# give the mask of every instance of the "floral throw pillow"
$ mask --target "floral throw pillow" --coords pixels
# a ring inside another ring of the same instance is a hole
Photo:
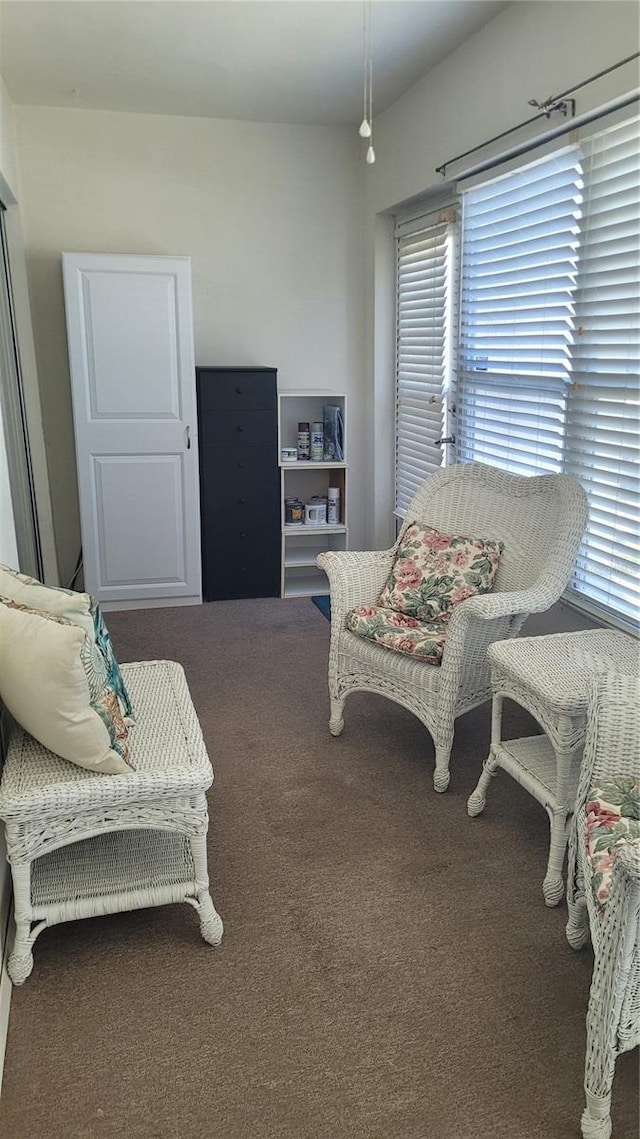
[[[415,618],[396,611],[375,606],[360,606],[350,611],[346,619],[346,628],[361,638],[373,641],[395,651],[407,654],[430,665],[439,665],[442,658],[447,630],[447,622],[442,620],[435,622],[422,622]]]
[[[478,594],[487,593],[492,589],[501,554],[504,547],[502,541],[464,536],[445,535],[433,528],[424,528],[415,522],[406,527],[397,551],[391,572],[377,602],[379,606],[412,616],[424,621],[435,621],[449,617],[454,606],[461,601]]]
[[[592,872],[591,886],[596,907],[601,917],[608,900],[616,854],[624,843],[631,841],[640,843],[640,781],[628,776],[600,780],[599,785],[591,789],[586,808],[586,849]]]

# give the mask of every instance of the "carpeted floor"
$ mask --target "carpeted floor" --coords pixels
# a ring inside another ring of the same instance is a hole
[[[43,932],[36,945],[34,974],[13,996],[0,1117],[2,1139],[387,1139],[580,1139],[585,1015],[592,960],[589,949],[575,954],[564,941],[565,908],[546,909],[540,893],[548,848],[548,824],[543,810],[505,774],[495,781],[485,815],[470,821],[464,808],[488,745],[488,707],[459,720],[451,787],[442,797],[432,790],[433,747],[425,730],[408,712],[382,699],[358,693],[347,702],[345,734],[337,741],[328,734],[326,680],[329,623],[310,602],[269,600],[108,615],[120,660],[171,658],[183,662],[217,777],[211,796],[210,869],[213,896],[227,927],[220,949],[201,941],[194,911],[184,905],[78,922]],[[618,1059],[613,1110],[615,1139],[637,1139],[637,1051]],[[525,713],[509,708],[512,734],[531,730]]]

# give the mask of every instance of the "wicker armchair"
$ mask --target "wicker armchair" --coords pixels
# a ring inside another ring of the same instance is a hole
[[[616,1056],[640,1044],[640,839],[630,836],[640,830],[632,815],[626,836],[615,838],[622,827],[601,814],[597,821],[591,794],[607,780],[640,781],[640,680],[636,677],[615,674],[592,678],[586,738],[573,824],[570,832],[567,892],[568,909],[567,938],[573,948],[580,948],[591,937],[595,957],[586,1023],[585,1108],[581,1122],[584,1139],[607,1139],[611,1134],[610,1103]],[[605,850],[615,841],[610,885],[603,883],[587,853],[587,816],[602,837],[592,848]]]
[[[491,698],[491,687],[486,651],[491,642],[516,636],[529,613],[545,611],[559,598],[569,580],[587,519],[587,498],[579,483],[567,476],[551,475],[530,478],[512,475],[478,463],[458,464],[437,472],[421,485],[407,511],[405,525],[416,521],[448,533],[500,539],[505,543],[493,592],[464,601],[454,607],[441,664],[438,668],[358,637],[345,628],[345,617],[354,606],[374,605],[390,571],[397,546],[383,552],[327,552],[316,559],[329,577],[331,602],[331,643],[329,660],[330,732],[338,736],[344,727],[343,710],[347,695],[363,689],[385,696],[408,708],[425,724],[435,743],[434,789],[445,792],[449,782],[449,764],[456,718]]]

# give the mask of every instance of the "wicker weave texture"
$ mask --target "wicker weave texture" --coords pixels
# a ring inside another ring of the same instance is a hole
[[[589,680],[594,674],[614,671],[635,676],[640,672],[640,647],[634,637],[612,630],[587,630],[568,635],[561,633],[517,640],[506,644],[493,644],[488,653],[495,680],[499,679],[500,674],[507,674],[512,682],[517,674],[523,700],[527,699],[546,713],[586,717]]]
[[[590,790],[604,777],[630,776],[640,780],[640,679],[614,672],[590,679],[588,690],[588,714],[584,753],[574,817],[570,835],[567,888],[569,911],[567,937],[573,948],[579,948],[591,937],[595,957],[586,1023],[585,1091],[586,1105],[581,1122],[584,1139],[607,1139],[611,1134],[610,1103],[616,1055],[640,1044],[640,849],[637,843],[627,843],[616,856],[610,893],[602,919],[598,915],[589,882],[590,872],[586,850],[586,806]]]
[[[155,799],[159,796],[188,795],[206,790],[214,778],[182,667],[175,662],[159,661],[124,665],[122,669],[136,711],[137,723],[130,729],[129,744],[135,771],[120,775],[100,775],[55,756],[22,730],[16,730],[6,759],[0,786],[0,817],[7,821],[32,820],[35,813],[44,819],[66,814],[71,810],[99,808]]]
[[[564,895],[563,867],[569,832],[569,823],[575,800],[585,731],[589,676],[609,671],[637,673],[638,645],[633,638],[617,631],[595,630],[575,633],[524,638],[491,645],[488,650],[493,694],[493,725],[491,750],[476,787],[468,801],[468,812],[473,818],[484,810],[488,788],[499,769],[505,770],[544,806],[550,818],[550,849],[542,893],[547,905],[556,906]],[[525,707],[538,721],[547,735],[527,740],[503,741],[501,737],[501,713],[505,696]]]
[[[326,552],[316,559],[328,575],[331,595],[331,641],[329,661],[330,729],[335,736],[342,731],[344,702],[353,691],[366,690],[383,695],[409,708],[425,725],[434,739],[436,755],[434,787],[443,792],[449,784],[449,765],[456,717],[486,701],[491,694],[487,649],[493,642],[516,636],[529,613],[547,610],[561,595],[569,579],[587,519],[586,497],[578,482],[566,476],[519,477],[476,463],[454,465],[435,474],[422,484],[407,510],[405,527],[414,520],[448,533],[499,539],[505,544],[493,592],[461,602],[452,615],[441,665],[438,669],[378,645],[365,643],[344,628],[346,615],[354,606],[374,604],[388,576],[397,545],[383,552]]]
[[[33,967],[32,945],[44,927],[63,921],[186,900],[198,910],[203,938],[213,944],[220,943],[223,926],[210,897],[206,853],[208,814],[205,792],[214,777],[181,665],[167,660],[124,665],[122,670],[137,713],[129,738],[135,770],[122,775],[100,775],[58,758],[16,726],[12,736],[0,786],[0,818],[5,819],[7,854],[13,876],[16,931],[14,948],[9,960],[9,973],[15,983],[23,983]]]

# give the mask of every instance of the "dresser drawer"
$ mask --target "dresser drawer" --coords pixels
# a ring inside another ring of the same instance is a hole
[[[229,533],[248,532],[257,540],[266,541],[272,533],[279,537],[280,529],[279,496],[275,494],[266,496],[258,490],[251,490],[239,494],[235,488],[226,487],[223,493],[218,496],[202,510],[203,529],[207,531],[213,528],[217,531]]]
[[[245,518],[236,514],[231,519],[215,510],[211,517],[204,520],[203,535],[203,547],[205,574],[205,599],[209,600],[258,596],[277,596],[279,592],[279,535],[271,522],[251,516]]]
[[[271,446],[271,456],[270,460],[273,465],[277,465],[276,429],[276,409],[268,410],[220,410],[211,416],[207,432],[207,447],[240,445],[245,446]]]
[[[277,496],[279,492],[279,471],[274,460],[274,448],[272,443],[268,445],[227,447],[221,446],[201,448],[201,473],[203,488],[207,489],[207,497],[217,501],[232,490],[237,493],[246,494],[252,490],[258,494],[266,488]]]
[[[280,578],[278,561],[274,560],[269,566],[239,563],[232,569],[223,565],[214,563],[207,573],[204,591],[204,601],[240,599],[263,597],[278,597],[280,593]]]
[[[267,370],[261,372],[255,371],[230,370],[198,368],[197,373],[199,404],[202,411],[217,410],[270,410],[274,408],[276,395],[276,372]]]

